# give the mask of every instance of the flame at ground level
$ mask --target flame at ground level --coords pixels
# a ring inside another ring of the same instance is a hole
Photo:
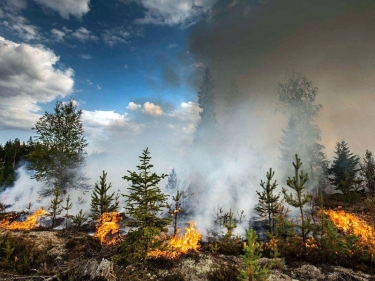
[[[99,239],[101,244],[104,245],[112,245],[116,244],[119,240],[120,239],[119,232],[119,223],[120,223],[122,219],[121,215],[117,212],[107,213],[107,212],[102,214],[98,220],[96,231],[94,235],[94,237],[98,238]]]
[[[166,241],[162,248],[165,248],[161,250],[157,249],[153,250],[148,253],[148,257],[153,257],[155,258],[160,257],[164,257],[172,259],[177,257],[189,251],[197,251],[200,246],[198,242],[201,238],[201,234],[195,229],[195,223],[190,222],[190,226],[185,229],[185,235],[178,234],[174,236],[168,241]]]
[[[39,224],[37,224],[37,220],[39,216],[45,215],[48,212],[42,209],[37,210],[34,214],[28,216],[26,220],[21,222],[16,221],[12,222],[11,222],[7,220],[0,221],[0,227],[3,228],[10,230],[28,230],[33,229],[39,226]]]
[[[363,220],[353,214],[347,213],[345,211],[341,210],[336,211],[332,210],[323,211],[323,213],[328,215],[331,220],[337,228],[341,230],[345,233],[352,233],[359,238],[365,242],[369,244],[373,244],[375,247],[375,233],[374,229]]]

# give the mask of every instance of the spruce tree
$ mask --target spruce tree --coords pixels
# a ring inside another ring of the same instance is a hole
[[[301,231],[302,240],[304,252],[306,252],[306,244],[308,235],[311,231],[311,217],[304,211],[304,206],[312,201],[312,195],[305,191],[305,184],[308,180],[308,174],[303,172],[304,171],[299,172],[299,170],[302,165],[302,163],[298,155],[295,155],[296,161],[293,165],[295,170],[295,176],[292,178],[288,177],[286,184],[293,190],[295,194],[289,193],[284,187],[282,190],[283,195],[286,202],[290,205],[294,207],[299,209],[301,221],[300,224],[295,224]]]
[[[200,142],[204,143],[210,140],[215,135],[218,124],[217,123],[215,110],[213,84],[212,75],[210,69],[206,67],[203,77],[198,94],[198,101],[199,107],[203,110],[199,113],[200,119],[196,129],[195,142],[200,144]]]
[[[372,152],[368,150],[366,150],[366,152],[364,156],[363,157],[363,161],[360,165],[361,169],[360,173],[363,179],[365,187],[368,191],[373,199],[375,199],[375,161]]]
[[[115,198],[115,193],[108,194],[108,192],[112,186],[110,182],[108,185],[106,181],[107,173],[103,170],[102,174],[99,178],[100,180],[99,184],[95,182],[95,187],[92,194],[91,199],[91,213],[90,217],[96,221],[103,213],[108,212],[113,212],[117,211],[118,206],[119,202],[118,201],[116,196]]]
[[[130,219],[125,223],[130,228],[127,237],[123,244],[123,248],[127,254],[131,256],[131,259],[145,262],[148,251],[156,247],[161,243],[155,237],[161,233],[167,231],[167,225],[171,223],[171,219],[161,217],[163,209],[167,207],[167,195],[163,194],[158,186],[159,182],[167,176],[166,174],[157,175],[156,173],[151,173],[150,169],[154,166],[150,162],[150,158],[148,148],[146,148],[140,157],[141,164],[137,166],[138,172],[128,170],[129,175],[122,177],[131,183],[128,194],[123,195],[126,199],[126,212]]]
[[[279,200],[280,194],[276,195],[272,194],[277,187],[276,179],[272,184],[271,182],[275,172],[270,168],[266,175],[267,179],[267,184],[261,180],[260,184],[263,190],[262,192],[256,191],[259,197],[259,202],[255,209],[259,214],[263,216],[267,216],[269,225],[272,232],[273,230],[273,224],[272,222],[274,217],[279,211]]]
[[[174,233],[173,235],[176,236],[177,232],[177,227],[179,214],[181,210],[181,198],[183,193],[178,190],[177,189],[176,195],[175,195],[172,197],[173,203],[167,205],[169,210],[169,214],[172,216],[173,220],[172,225],[173,223]]]
[[[288,128],[283,131],[283,135],[280,143],[281,159],[283,165],[289,164],[292,161],[295,154],[301,155],[307,165],[306,169],[309,169],[311,178],[314,180],[319,181],[324,174],[326,162],[326,157],[323,151],[324,146],[319,143],[321,140],[321,132],[314,122],[322,108],[322,105],[315,102],[318,92],[318,88],[313,85],[312,81],[307,78],[303,73],[295,72],[291,72],[286,75],[287,83],[278,83],[277,88],[277,92],[279,100],[278,109],[288,117]]]
[[[346,193],[348,187],[348,183],[352,183],[354,185],[357,181],[356,179],[357,173],[360,169],[358,168],[359,164],[359,157],[353,154],[350,150],[347,143],[343,140],[336,144],[335,156],[331,166],[328,171],[330,176],[330,180],[332,184],[336,187],[336,189]],[[353,188],[349,185],[349,191]]]

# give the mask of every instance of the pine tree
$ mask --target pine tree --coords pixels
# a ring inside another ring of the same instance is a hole
[[[362,164],[360,164],[361,169],[360,173],[364,181],[365,189],[366,187],[368,191],[373,199],[375,199],[375,161],[372,152],[368,150],[366,150],[366,152],[364,156],[363,155],[363,160]]]
[[[350,150],[347,143],[343,140],[336,144],[335,156],[331,166],[328,171],[330,176],[330,180],[332,184],[336,187],[336,189],[346,193],[352,189],[350,185],[348,190],[347,184],[351,182],[353,185],[357,182],[356,177],[357,173],[360,169],[358,168],[359,162],[359,157],[353,154]]]
[[[198,101],[199,107],[203,110],[199,113],[200,119],[196,129],[195,142],[197,143],[202,142],[204,143],[208,141],[215,135],[218,124],[217,123],[215,110],[213,86],[212,75],[210,69],[206,67],[203,77],[198,94]]]
[[[59,188],[64,195],[69,188],[76,188],[83,189],[87,188],[84,178],[80,172],[80,169],[85,162],[85,149],[88,144],[84,136],[84,132],[81,119],[82,111],[78,110],[74,102],[71,100],[67,103],[58,101],[54,108],[54,113],[50,113],[46,112],[36,123],[32,129],[38,134],[32,150],[29,155],[30,165],[28,168],[35,171],[33,178],[45,184],[46,187],[42,195],[48,196],[53,193],[56,188]]]
[[[150,249],[157,247],[161,243],[154,238],[161,233],[167,231],[167,225],[171,223],[171,219],[160,217],[163,209],[167,207],[167,195],[163,194],[158,186],[159,182],[167,176],[166,174],[157,175],[156,173],[151,173],[150,169],[154,166],[150,164],[150,158],[148,148],[146,148],[140,157],[141,164],[137,166],[138,172],[128,170],[129,175],[122,178],[132,183],[129,189],[129,194],[125,194],[126,200],[126,208],[127,214],[131,219],[125,223],[130,227],[127,238],[123,245],[123,250],[132,256],[130,258],[144,262]]]
[[[301,220],[300,224],[295,225],[301,230],[302,241],[304,250],[306,253],[306,244],[308,235],[311,231],[311,218],[304,210],[304,206],[312,201],[312,195],[305,191],[305,184],[308,180],[308,174],[301,171],[299,174],[299,170],[302,165],[302,163],[298,155],[295,155],[297,161],[293,164],[295,171],[295,176],[292,178],[288,177],[286,184],[295,192],[295,196],[292,193],[288,194],[288,192],[284,187],[282,190],[283,195],[286,202],[290,205],[294,207],[299,209],[300,213]]]
[[[172,217],[173,218],[173,222],[172,222],[174,230],[174,234],[172,235],[176,236],[177,232],[177,227],[179,214],[181,210],[181,198],[183,193],[178,190],[177,189],[176,196],[175,194],[172,198],[173,202],[172,204],[168,204],[167,206],[169,210],[169,213]]]
[[[268,221],[271,231],[273,231],[273,224],[272,222],[274,217],[279,211],[279,200],[280,194],[276,195],[273,194],[273,191],[277,188],[277,184],[276,179],[271,185],[271,182],[275,172],[270,168],[266,175],[267,179],[267,184],[261,180],[260,184],[263,190],[262,192],[256,191],[259,197],[259,202],[255,209],[260,215],[268,217]]]
[[[108,212],[113,212],[117,211],[119,203],[116,196],[115,198],[115,193],[110,194],[109,196],[108,192],[112,186],[110,182],[107,186],[106,178],[107,174],[103,169],[102,176],[100,176],[100,180],[99,184],[95,182],[95,187],[91,197],[91,213],[90,217],[96,221],[103,213]]]
[[[49,208],[50,212],[49,212],[48,216],[51,217],[52,223],[51,227],[53,228],[55,225],[55,221],[57,216],[61,214],[62,210],[61,206],[60,206],[63,201],[63,200],[61,197],[62,193],[60,188],[57,188],[53,190],[53,199],[51,200],[51,204]]]

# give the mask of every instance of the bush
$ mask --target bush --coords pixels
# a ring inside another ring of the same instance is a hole
[[[230,281],[237,280],[238,276],[240,272],[236,265],[232,263],[222,262],[220,262],[214,266],[207,274],[207,279],[210,281]]]

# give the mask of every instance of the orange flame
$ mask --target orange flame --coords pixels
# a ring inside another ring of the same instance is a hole
[[[339,230],[340,229],[345,233],[352,233],[359,238],[365,242],[371,244],[375,245],[374,229],[364,221],[358,217],[353,214],[345,213],[345,211],[341,210],[336,211],[332,210],[323,211],[324,214],[328,215],[331,220]]]
[[[26,220],[26,221],[21,222],[13,221],[15,222],[10,222],[7,220],[0,221],[0,227],[3,228],[10,230],[28,230],[33,229],[39,226],[39,224],[37,224],[37,220],[39,216],[45,215],[47,212],[41,208],[42,209],[37,210],[34,214],[28,216]]]
[[[107,212],[102,214],[98,220],[96,232],[95,231],[94,237],[95,237],[99,239],[101,244],[104,245],[114,245],[120,240],[119,229],[119,223],[121,222],[122,218],[120,214],[116,212],[108,213]]]
[[[196,252],[200,246],[198,243],[202,235],[195,229],[195,223],[190,222],[189,226],[185,230],[185,235],[178,234],[174,236],[168,241],[164,250],[158,250],[160,249],[153,250],[148,253],[148,257],[155,257],[153,258],[161,257],[165,257],[171,259],[175,258],[181,255],[186,253],[191,250]]]

